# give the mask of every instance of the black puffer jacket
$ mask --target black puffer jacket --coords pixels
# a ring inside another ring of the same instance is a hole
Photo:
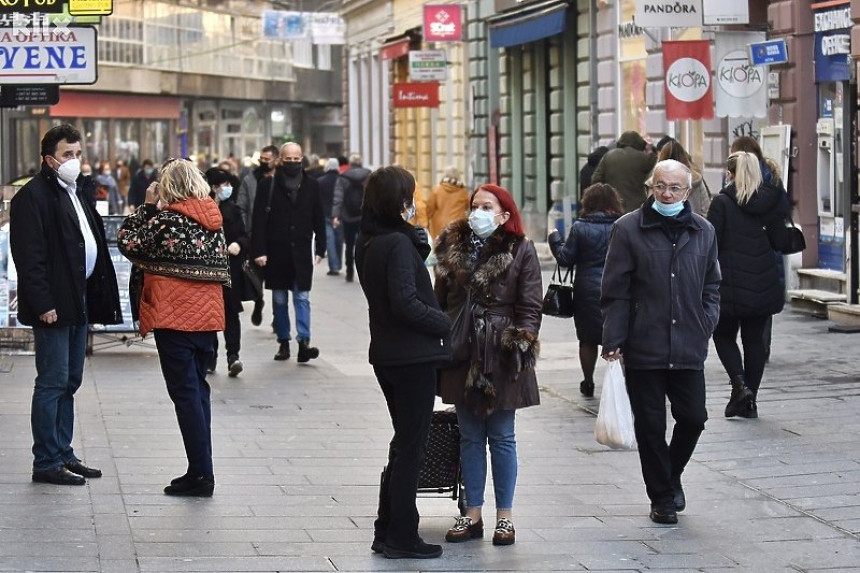
[[[374,365],[393,366],[437,362],[441,363],[450,359],[449,335],[452,324],[449,318],[440,308],[435,297],[429,274],[424,262],[430,250],[429,246],[421,241],[412,226],[402,220],[384,225],[364,217],[356,246],[356,266],[360,282],[368,303],[370,335],[369,362]]]
[[[691,212],[689,204],[685,204],[684,211],[679,217],[687,219],[675,244],[668,239],[662,217],[651,208],[655,198],[651,195],[639,209],[620,218],[613,227],[605,264],[601,293],[601,303],[604,319],[603,348],[607,353],[621,348],[626,366],[635,369],[683,369],[702,370],[707,356],[709,340],[719,318],[719,288],[720,274],[715,233],[711,224],[704,218]]]
[[[784,292],[777,261],[763,226],[782,223],[786,215],[784,191],[773,185],[764,182],[743,206],[737,203],[737,190],[732,182],[712,202],[707,219],[713,224],[717,235],[722,281],[720,286],[721,314],[740,318],[771,315],[780,312],[784,305]]]

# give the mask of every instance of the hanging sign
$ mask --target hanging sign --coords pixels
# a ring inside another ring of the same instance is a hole
[[[715,35],[715,48],[716,62],[714,95],[717,117],[765,117],[767,112],[767,70],[765,66],[751,65],[747,55],[747,45],[761,40],[765,34],[761,32],[722,32]]]
[[[711,83],[710,44],[708,40],[696,40],[694,41],[663,41],[662,46],[667,120],[671,121],[690,119],[713,119],[713,95]]]
[[[42,28],[30,30],[0,29],[0,84],[94,84],[97,79],[97,36],[96,29],[91,27],[70,27],[66,28]]]
[[[428,42],[458,42],[462,40],[462,6],[458,4],[448,4],[440,5],[428,4],[423,6],[424,24],[424,40]]]
[[[318,13],[307,13],[307,18],[310,23],[310,32],[313,44],[342,45],[346,43],[345,39],[346,25],[344,19],[340,17],[337,13],[322,12]]]
[[[447,78],[447,63],[446,52],[443,50],[414,50],[409,52],[409,77],[411,81],[445,81]]]
[[[404,82],[393,84],[393,102],[395,108],[424,107],[436,108],[439,106],[438,83],[434,82],[423,82],[419,83],[411,82]]]
[[[68,0],[69,12],[72,16],[110,16],[113,12],[113,0]]]
[[[814,29],[815,35],[814,44],[815,82],[847,81],[851,79],[851,34],[852,22],[850,5],[846,4],[835,9],[814,12]]]
[[[261,18],[263,27],[263,33],[264,37],[282,40],[300,40],[307,39],[309,35],[309,26],[305,13],[300,12],[278,11],[264,11]]]
[[[635,22],[637,26],[662,28],[677,27],[698,27],[702,25],[702,0],[636,0]]]
[[[0,87],[0,107],[37,106],[56,105],[59,101],[59,86],[54,84],[44,84],[42,85],[9,85]]]
[[[0,14],[12,14],[16,13],[21,14],[44,13],[59,13],[63,11],[63,6],[67,0],[0,0]]]
[[[703,0],[703,25],[712,25],[745,24],[749,23],[749,0]]]

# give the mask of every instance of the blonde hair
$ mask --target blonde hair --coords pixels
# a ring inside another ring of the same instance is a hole
[[[210,187],[204,177],[192,162],[182,159],[173,159],[167,161],[161,168],[159,180],[159,190],[160,198],[168,203],[174,203],[191,198],[203,200],[209,197]]]
[[[746,204],[754,194],[762,182],[762,177],[761,170],[757,156],[752,153],[740,151],[729,155],[727,162],[727,169],[732,176],[736,189],[736,195],[738,204]]]

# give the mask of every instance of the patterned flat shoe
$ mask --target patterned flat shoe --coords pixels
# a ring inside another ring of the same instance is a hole
[[[477,523],[472,524],[472,519],[468,517],[457,517],[455,524],[452,528],[448,530],[445,537],[446,541],[454,543],[466,541],[470,539],[479,538],[483,538],[483,522],[480,518]]]
[[[501,546],[514,544],[515,540],[515,530],[512,521],[506,518],[502,518],[497,523],[493,537],[493,545]]]

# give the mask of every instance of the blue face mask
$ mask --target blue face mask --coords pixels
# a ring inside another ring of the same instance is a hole
[[[218,196],[221,201],[226,200],[230,198],[233,190],[231,186],[224,186],[219,190]]]
[[[655,200],[652,205],[652,208],[661,215],[668,217],[673,217],[679,214],[684,209],[684,201],[680,201],[670,204],[665,204]]]
[[[481,209],[476,209],[470,213],[468,223],[475,234],[482,239],[486,239],[500,226],[496,221],[496,214],[490,211],[486,211]]]

